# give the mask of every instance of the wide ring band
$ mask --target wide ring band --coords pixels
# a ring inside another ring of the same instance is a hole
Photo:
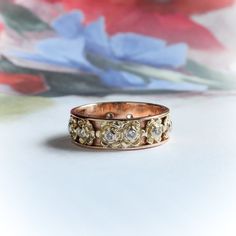
[[[169,109],[164,106],[156,104],[135,102],[106,102],[102,103],[83,105],[72,109],[69,124],[69,133],[74,143],[81,146],[90,148],[105,149],[127,150],[148,148],[160,145],[167,141],[169,138],[169,132],[171,129],[172,123],[169,114]]]

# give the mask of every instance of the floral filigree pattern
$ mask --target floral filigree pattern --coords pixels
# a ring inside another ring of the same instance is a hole
[[[162,120],[159,118],[157,119],[151,119],[151,120],[147,122],[146,128],[146,132],[147,142],[148,144],[152,144],[161,142],[162,138],[163,128]]]
[[[69,123],[69,131],[71,136],[74,141],[84,145],[91,145],[114,149],[120,149],[133,148],[144,145],[148,145],[157,144],[161,143],[169,138],[169,133],[171,129],[172,125],[169,115],[163,118],[149,119],[145,125],[142,121],[136,120],[123,120],[119,121],[115,120],[106,120],[93,123],[93,122],[86,119],[76,118],[71,116]]]
[[[101,123],[101,129],[96,132],[96,135],[98,139],[99,137],[102,146],[104,147],[117,148],[121,147],[122,134],[121,130],[123,125],[121,121],[105,121]]]
[[[124,122],[124,124],[122,128],[123,137],[122,142],[122,146],[125,147],[139,146],[141,142],[141,139],[143,135],[145,132],[141,127],[141,125],[139,121],[126,121],[128,122]]]
[[[105,147],[118,148],[127,148],[132,147],[139,146],[141,141],[142,135],[144,134],[144,130],[141,129],[141,125],[139,121],[105,121],[101,123],[101,128],[100,130],[96,132],[96,136],[100,139],[101,145]]]
[[[163,127],[163,139],[167,139],[169,138],[169,134],[172,129],[172,122],[169,115],[164,118]]]
[[[78,122],[78,126],[76,130],[77,134],[77,139],[75,139],[79,141],[79,143],[86,145],[92,145],[95,138],[95,132],[93,126],[90,121],[83,119],[79,119]]]
[[[76,141],[77,136],[77,132],[76,130],[78,126],[77,119],[75,117],[71,116],[69,122],[68,128],[70,135],[74,141],[75,139]]]

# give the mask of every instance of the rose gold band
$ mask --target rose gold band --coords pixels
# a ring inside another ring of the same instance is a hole
[[[77,107],[72,109],[69,124],[69,132],[74,143],[84,147],[92,148],[124,150],[140,149],[153,147],[165,143],[169,138],[169,132],[171,129],[172,123],[169,116],[169,109],[164,106],[156,104],[135,102],[103,102],[105,103],[90,104]]]

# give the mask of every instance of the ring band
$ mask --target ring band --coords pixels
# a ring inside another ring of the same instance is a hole
[[[156,104],[136,102],[105,102],[103,103],[89,104],[76,107],[71,110],[71,114],[69,122],[69,133],[74,143],[83,147],[101,149],[126,150],[150,148],[164,143],[169,139],[169,135],[172,125],[169,114],[169,109],[164,106]]]

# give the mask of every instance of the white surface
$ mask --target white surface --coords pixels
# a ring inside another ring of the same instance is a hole
[[[80,149],[71,144],[67,136],[67,125],[70,108],[79,104],[103,100],[96,98],[81,98],[71,97],[57,99],[57,105],[48,109],[0,124],[0,236],[139,236],[236,236],[236,144],[235,140],[236,128],[235,124],[236,116],[236,96],[207,96],[157,97],[125,97],[119,96],[119,100],[128,100],[151,101],[164,104],[171,108],[174,127],[170,142],[158,148],[140,151],[118,152],[98,152]],[[117,97],[107,97],[106,100],[117,100]]]

